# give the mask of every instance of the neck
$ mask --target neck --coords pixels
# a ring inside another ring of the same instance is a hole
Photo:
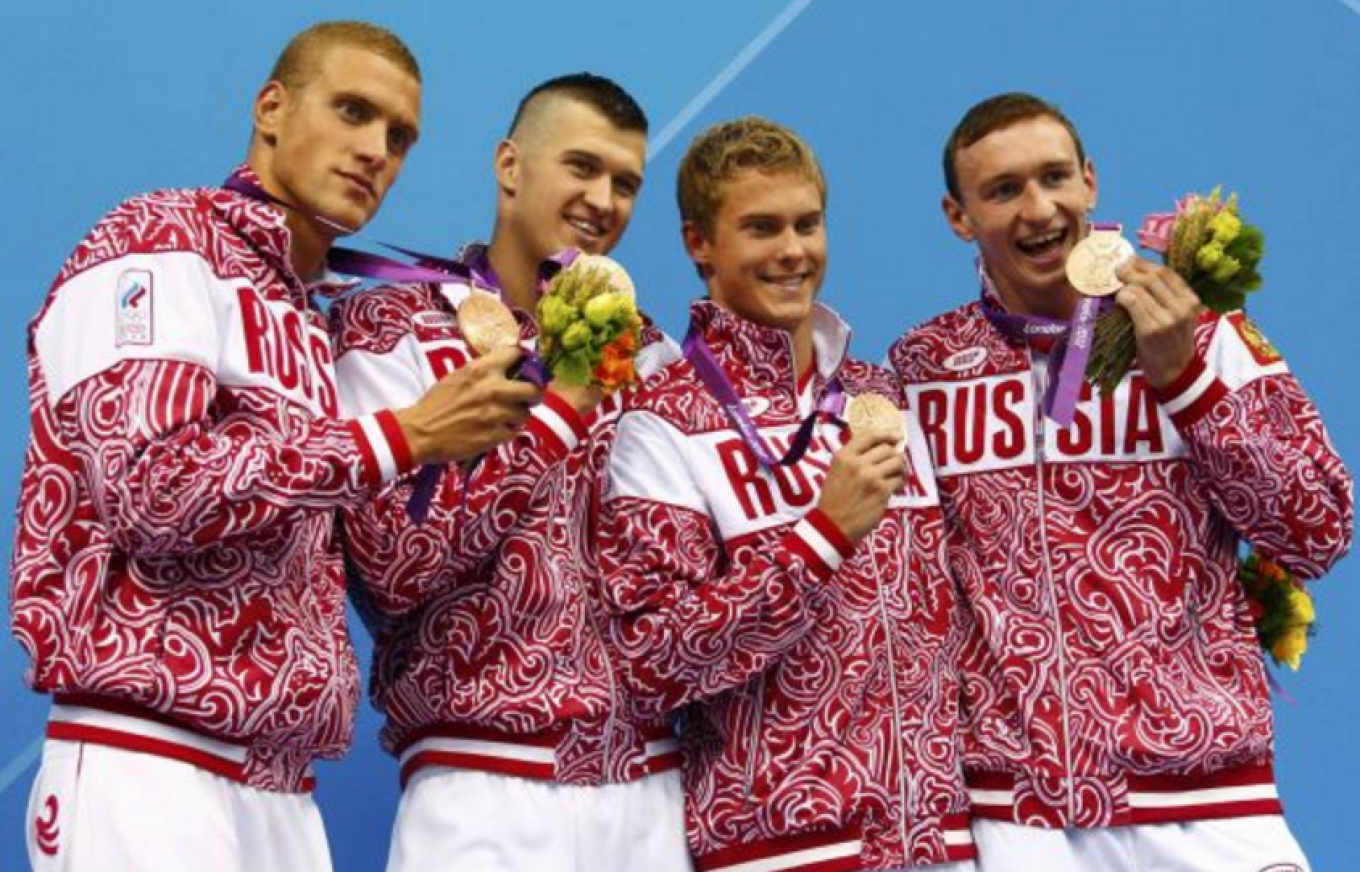
[[[791,333],[794,363],[795,377],[800,379],[815,362],[815,355],[811,319],[809,318]]]
[[[331,237],[320,233],[311,220],[291,210],[285,210],[285,223],[289,230],[291,238],[289,251],[291,264],[296,275],[304,282],[309,282],[320,273],[332,241]]]
[[[1064,280],[1057,288],[1029,288],[1022,291],[1012,287],[1004,281],[992,276],[991,283],[1006,310],[1014,315],[1046,317],[1065,321],[1072,317],[1079,299],[1078,293]]]
[[[500,290],[513,306],[531,314],[535,311],[537,300],[537,283],[539,263],[497,228],[487,249],[487,257],[502,285]]]

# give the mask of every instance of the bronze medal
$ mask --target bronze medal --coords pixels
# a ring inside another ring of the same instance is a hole
[[[878,394],[867,393],[851,397],[846,413],[846,419],[853,436],[863,434],[889,437],[894,443],[903,443],[905,435],[905,431],[902,413],[892,401]]]
[[[1115,294],[1124,284],[1116,275],[1116,270],[1135,253],[1133,246],[1117,231],[1095,230],[1077,244],[1066,261],[1066,273],[1071,286],[1085,296],[1098,297]]]
[[[487,354],[498,349],[517,346],[520,338],[519,326],[509,308],[495,295],[473,290],[459,306],[457,314],[459,329],[469,346],[479,355]]]

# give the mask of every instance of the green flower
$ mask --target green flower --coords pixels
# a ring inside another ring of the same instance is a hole
[[[1221,284],[1226,282],[1238,273],[1241,268],[1241,263],[1235,258],[1225,254],[1222,258],[1212,270],[1212,274],[1215,281]]]
[[[594,327],[602,328],[608,325],[612,319],[625,312],[630,302],[626,296],[618,293],[605,293],[594,297],[587,302],[583,309],[586,320]]]
[[[1217,241],[1212,241],[1201,247],[1196,254],[1196,261],[1199,267],[1205,270],[1214,270],[1223,259],[1225,255],[1223,244]]]
[[[540,302],[539,309],[539,320],[543,332],[550,335],[558,335],[569,329],[578,319],[578,312],[573,306],[556,296],[549,295],[544,297]]]
[[[568,350],[574,350],[588,345],[593,340],[593,332],[588,324],[583,321],[577,321],[570,325],[562,336],[562,346]]]

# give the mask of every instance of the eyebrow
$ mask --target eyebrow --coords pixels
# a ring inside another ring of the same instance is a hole
[[[605,160],[598,153],[580,149],[565,149],[560,156],[562,160],[573,159],[584,160],[598,166],[605,166]],[[619,178],[627,180],[640,188],[644,182],[643,175],[629,170],[625,170],[617,174]]]

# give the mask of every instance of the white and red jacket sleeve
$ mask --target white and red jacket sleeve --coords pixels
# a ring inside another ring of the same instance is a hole
[[[272,300],[245,279],[219,277],[204,257],[190,250],[149,254],[128,253],[64,275],[32,328],[30,352],[39,367],[60,446],[49,446],[83,467],[100,515],[118,547],[133,556],[158,556],[190,553],[347,503],[400,472],[406,461],[405,443],[389,414],[348,422],[333,418],[329,353],[318,360],[306,350],[326,347],[324,330],[313,338],[303,314],[286,301]],[[246,328],[275,330],[288,370],[258,365],[259,349]],[[114,223],[100,229],[113,236],[123,231]]]
[[[1198,328],[1196,357],[1176,381],[1157,392],[1157,397],[1185,440],[1219,512],[1253,545],[1303,578],[1317,578],[1348,551],[1353,535],[1353,480],[1332,445],[1320,417],[1285,362],[1243,312],[1205,317]]]
[[[694,700],[708,698],[748,682],[801,639],[811,625],[820,590],[854,549],[850,541],[816,508],[797,523],[768,530],[758,547],[744,548],[735,560],[710,510],[704,484],[693,472],[706,466],[690,459],[690,445],[680,431],[654,412],[626,411],[620,420],[609,463],[609,490],[603,509],[599,544],[602,599],[610,616],[609,639],[619,655],[626,683],[641,717],[655,717]]]
[[[415,476],[404,476],[368,501],[346,509],[344,516],[347,552],[362,578],[373,605],[386,616],[400,616],[418,607],[436,592],[459,581],[493,553],[521,519],[544,472],[566,457],[586,434],[585,423],[570,405],[549,391],[543,403],[533,409],[524,429],[513,439],[481,458],[465,476],[454,463],[445,465],[425,522],[419,525],[410,520],[407,505],[414,491]],[[435,381],[435,377],[412,324],[422,297],[412,289],[378,289],[346,299],[332,311],[332,330],[337,339],[337,368],[341,406],[347,414],[362,414],[373,407],[413,405]]]

